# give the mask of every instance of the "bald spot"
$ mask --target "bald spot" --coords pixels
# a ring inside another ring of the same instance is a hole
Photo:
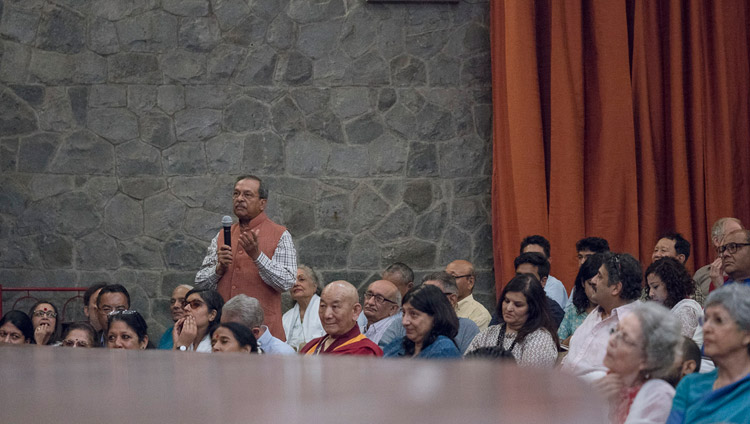
[[[359,302],[359,295],[356,288],[349,282],[343,280],[339,280],[327,284],[320,295],[344,301],[353,305]]]
[[[368,287],[370,290],[377,289],[383,292],[385,297],[393,301],[396,296],[396,294],[399,290],[397,286],[390,281],[386,280],[376,280]]]
[[[184,297],[184,294],[193,289],[193,287],[189,285],[183,284],[182,285],[178,285],[173,291],[172,293],[172,297]],[[182,294],[182,296],[177,296],[178,292]]]
[[[474,268],[472,263],[468,261],[464,260],[455,260],[449,264],[446,268],[446,272],[456,271],[458,275],[473,274],[474,272]]]

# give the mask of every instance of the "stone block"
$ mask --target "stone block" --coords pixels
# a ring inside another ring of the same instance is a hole
[[[264,103],[272,103],[277,100],[281,98],[287,94],[287,90],[285,89],[274,87],[260,87],[257,86],[253,87],[249,87],[244,89],[242,93],[249,97],[254,99],[259,100]]]
[[[161,240],[166,240],[174,233],[180,231],[185,220],[187,206],[179,199],[173,195],[165,192],[147,198],[144,202],[144,213],[145,219],[144,224],[145,232],[148,236]]]
[[[355,58],[359,57],[368,51],[375,43],[378,37],[378,29],[376,25],[373,25],[373,17],[367,11],[367,7],[360,7],[352,10],[346,15],[341,32],[340,42],[342,50],[350,57]]]
[[[407,34],[418,34],[437,31],[449,28],[452,22],[452,18],[455,13],[455,9],[451,8],[407,8],[404,25],[405,24],[407,30]]]
[[[343,230],[348,227],[350,220],[349,194],[333,194],[321,198],[315,205],[315,211],[316,221],[319,227],[327,229],[334,229]]]
[[[36,173],[45,171],[50,161],[52,156],[61,142],[60,134],[50,133],[38,133],[21,139],[19,144],[17,168],[19,172],[34,172]]]
[[[301,24],[325,21],[339,16],[343,16],[346,12],[345,4],[343,0],[326,0],[311,2],[304,0],[290,0],[287,12],[292,19]]]
[[[4,136],[8,136],[26,134],[35,131],[37,127],[36,117],[31,107],[19,98],[10,90],[6,88],[0,88],[0,133]]]
[[[105,208],[104,213],[103,229],[108,234],[120,240],[126,240],[137,236],[143,233],[143,210],[141,202],[131,198],[122,194],[116,194]]]
[[[490,56],[487,54],[482,54],[467,59],[462,62],[461,71],[460,73],[461,83],[467,85],[490,85],[491,76],[490,69]]]
[[[110,55],[119,52],[119,43],[117,35],[117,30],[114,23],[108,20],[100,18],[94,18],[89,21],[88,36],[88,47],[94,52],[103,55]]]
[[[161,113],[152,113],[145,116],[139,117],[139,122],[140,136],[143,141],[160,149],[166,148],[172,145],[176,142],[175,132],[173,123],[170,117]]]
[[[334,87],[352,85],[351,78],[347,79],[347,67],[341,65],[349,62],[349,58],[346,57],[344,53],[339,50],[334,50],[317,59],[313,59],[313,68],[314,82],[319,86],[325,86]]]
[[[475,137],[466,137],[466,138],[448,142],[441,144],[439,149],[440,165],[440,175],[443,177],[468,177],[475,176],[477,169],[483,169],[485,165],[489,160],[490,152],[490,142],[481,140]]]
[[[452,34],[452,30],[437,30],[435,31],[414,33],[406,35],[405,40],[406,52],[412,55],[422,58],[426,60],[433,57],[444,49],[447,42]]]
[[[273,104],[270,111],[272,124],[277,133],[283,137],[287,137],[298,132],[305,130],[305,119],[301,111],[290,97],[284,97]]]
[[[384,121],[386,126],[397,134],[407,139],[414,139],[416,136],[416,131],[415,129],[417,124],[415,115],[401,104],[395,104],[384,116]]]
[[[203,207],[209,197],[215,192],[217,196],[221,196],[223,209],[231,206],[231,192],[234,185],[232,178],[232,183],[218,189],[214,179],[207,176],[200,176],[186,177],[178,176],[169,179],[170,191],[191,208],[199,207]]]
[[[388,134],[384,134],[377,139],[371,142],[368,146],[370,161],[371,174],[376,175],[394,175],[401,174],[406,165],[408,156],[407,145],[405,141],[396,138]]]
[[[345,130],[349,143],[356,144],[366,144],[382,135],[384,131],[382,122],[377,114],[373,113],[369,113],[356,118],[345,125]]]
[[[372,230],[372,234],[380,241],[385,243],[392,242],[399,239],[405,238],[410,236],[415,224],[416,216],[412,210],[406,206],[401,206],[392,212]]]
[[[161,286],[162,277],[160,272],[143,270],[138,267],[133,267],[136,269],[121,268],[113,273],[114,280],[125,286],[129,290],[131,297],[131,308],[142,311],[144,318],[149,316],[148,309],[136,309],[140,302],[148,302],[149,298],[153,298],[157,296],[161,293]],[[122,253],[123,242],[118,243],[119,249]],[[160,259],[160,251],[156,256]],[[129,265],[123,263],[124,268]],[[158,340],[154,340],[155,345]]]
[[[161,175],[161,168],[159,150],[143,142],[136,139],[117,146],[115,152],[118,176]]]
[[[381,20],[378,24],[378,36],[376,40],[378,50],[385,58],[389,60],[405,52],[405,34],[404,25],[401,19],[397,19],[395,15],[391,15],[388,19]]]
[[[122,266],[134,268],[140,270],[155,269],[159,269],[163,268],[163,262],[161,254],[161,244],[156,240],[148,236],[142,236],[129,240],[124,240],[118,243],[118,248],[120,259]],[[118,282],[123,280],[118,278]],[[120,270],[119,273],[125,270]]]
[[[468,232],[473,232],[480,226],[488,222],[489,218],[488,215],[480,198],[460,198],[455,200],[454,200],[451,206],[454,225]]]
[[[450,112],[440,108],[434,104],[428,103],[422,109],[416,116],[416,135],[420,140],[429,141],[441,141],[453,138],[456,134],[456,130],[452,116]]]
[[[271,85],[278,60],[278,54],[270,47],[264,45],[247,54],[244,62],[237,71],[234,82],[242,86]]]
[[[233,90],[228,85],[189,85],[184,87],[185,97],[185,103],[187,107],[198,108],[222,109],[229,105],[231,100],[234,95]]]
[[[453,180],[454,187],[453,191],[456,198],[479,195],[482,196],[489,196],[491,189],[491,181],[489,177],[472,177],[468,178],[457,178]]]
[[[480,104],[482,105],[474,105],[473,110],[474,126],[476,130],[476,134],[482,139],[489,140],[492,136],[492,105]]]
[[[38,247],[41,258],[45,268],[51,269],[58,268],[71,268],[73,264],[73,252],[74,244],[69,238],[60,236],[53,234],[42,234],[37,236],[34,244]]]
[[[22,183],[15,179],[7,178],[0,174],[0,213],[1,213],[13,216],[19,216],[24,212],[25,202],[29,195],[27,188],[25,187],[25,183]]]
[[[211,139],[206,142],[206,150],[208,166],[209,171],[213,173],[222,173],[237,174],[243,171],[245,164],[242,159],[243,157],[244,137],[239,135],[223,133],[218,136]]]
[[[211,212],[198,208],[189,208],[185,218],[183,227],[186,234],[195,237],[200,240],[210,241],[221,229],[221,220],[224,215],[219,213]]]
[[[421,111],[427,101],[420,90],[410,88],[408,89],[400,89],[398,92],[399,102],[410,112],[415,114]]]
[[[157,92],[152,85],[129,85],[127,91],[127,98],[128,108],[138,113],[141,113],[150,111],[157,105]]]
[[[472,251],[473,247],[471,238],[468,234],[454,226],[450,226],[445,233],[440,248],[440,265],[446,265],[454,260],[466,258]]]
[[[191,17],[208,15],[210,8],[210,4],[209,0],[162,0],[162,7],[168,12],[178,16],[187,16]]]
[[[180,25],[178,37],[179,45],[189,51],[202,52],[209,52],[218,45],[221,40],[221,35],[218,22],[214,17],[198,17],[196,18],[183,18]]]
[[[0,22],[0,34],[8,39],[20,42],[26,44],[32,44],[35,38],[40,17],[39,11],[31,10],[22,10],[11,7],[7,7],[2,11]]]
[[[379,245],[375,239],[366,234],[361,234],[353,239],[350,247],[348,261],[348,268],[361,269],[378,269],[380,265],[381,249]]]
[[[251,13],[250,7],[247,1],[241,0],[212,0],[211,3],[212,9],[217,19],[219,25],[222,31],[226,31],[235,27],[243,20],[243,18]]]
[[[71,56],[55,52],[39,50],[32,50],[31,57],[28,67],[29,76],[32,81],[44,83],[47,85],[62,85],[71,83],[75,67]],[[2,59],[5,60],[5,54]]]
[[[280,51],[287,50],[296,44],[297,36],[297,25],[291,20],[287,14],[280,13],[270,22],[266,34],[266,42],[272,47]]]
[[[352,238],[350,234],[344,232],[332,231],[328,231],[324,233],[308,235],[297,242],[298,247],[297,250],[299,263],[309,264],[318,269],[335,268],[345,268],[347,265],[347,258]]]
[[[397,99],[397,95],[395,90],[391,88],[381,88],[378,93],[378,102],[377,106],[379,111],[384,112],[388,110],[396,103]]]
[[[86,130],[81,130],[73,133],[64,139],[48,168],[50,172],[69,174],[111,174],[114,167],[114,147],[109,143],[100,137]]]
[[[98,209],[102,209],[119,190],[117,178],[113,175],[110,176],[92,176],[86,177],[76,176],[76,182],[79,187],[90,195],[94,201],[95,204]]]
[[[162,156],[162,160],[165,174],[170,175],[192,175],[201,174],[206,172],[206,164],[204,147],[203,143],[194,142],[186,143],[177,144],[163,151]]]
[[[440,86],[453,87],[459,85],[461,61],[457,59],[440,53],[431,58],[427,64],[428,81],[430,86]]]
[[[255,131],[261,130],[267,128],[270,118],[270,112],[268,107],[264,104],[256,100],[246,97],[242,97],[231,104],[223,111],[223,126],[229,130],[234,132]]]
[[[116,144],[138,137],[138,121],[136,115],[124,108],[99,108],[95,109],[90,109],[88,115],[88,128],[95,133]]]
[[[85,127],[88,115],[88,87],[82,86],[84,87],[72,87],[68,88],[68,95],[70,102],[70,109],[77,127]]]
[[[109,84],[107,85],[92,85],[89,89],[88,105],[93,108],[100,108],[123,107],[127,106],[126,88],[121,85],[115,85]]]
[[[441,203],[430,211],[418,217],[414,233],[415,236],[426,240],[435,241],[439,241],[444,231],[448,224],[448,207],[443,203]]]
[[[171,82],[194,83],[201,82],[206,75],[207,57],[205,54],[178,50],[171,51],[161,56],[161,67],[164,73],[165,78]]]
[[[52,219],[56,223],[55,227],[59,233],[79,237],[92,231],[99,227],[102,219],[92,197],[85,193],[81,192],[70,192],[50,199],[55,208]],[[44,210],[44,213],[50,214],[50,210]]]
[[[165,179],[157,177],[121,177],[119,180],[122,192],[127,195],[136,199],[141,200],[167,190],[167,184]]]
[[[28,64],[31,56],[31,49],[21,44],[9,41],[0,41],[0,52],[2,55],[2,60],[0,60],[0,80],[9,83],[26,83],[29,78]]]
[[[302,237],[312,232],[316,227],[315,214],[312,213],[313,207],[312,203],[301,201],[301,200],[285,196],[274,196],[269,201],[269,209],[275,211],[279,211],[280,218],[277,222],[287,227],[291,234],[297,237]],[[272,202],[277,203],[275,205],[270,202]]]
[[[431,181],[424,179],[414,180],[407,183],[407,186],[403,196],[403,200],[415,213],[420,214],[429,208],[433,204],[432,186]]]
[[[33,201],[37,201],[46,197],[52,197],[57,195],[75,190],[76,189],[73,176],[68,176],[56,174],[35,173],[31,178],[28,184],[30,195],[27,199]]]
[[[190,238],[177,234],[165,244],[163,250],[168,270],[190,270],[194,271],[202,262],[205,255],[205,247],[202,243]]]
[[[33,239],[31,238],[14,238],[6,240],[0,240],[0,267],[5,268],[39,268],[41,265],[41,260]]]
[[[208,139],[218,134],[221,128],[222,111],[210,109],[185,109],[175,113],[175,129],[178,140],[185,141],[200,141]]]
[[[157,90],[157,103],[158,107],[168,114],[171,115],[180,110],[184,109],[186,103],[184,89],[182,85],[160,85]]]
[[[265,18],[257,14],[245,15],[241,22],[233,28],[223,34],[223,40],[240,46],[253,47],[261,46],[265,47],[264,40],[266,31],[270,22]]]
[[[390,61],[390,72],[393,85],[398,86],[414,86],[425,85],[427,80],[425,63],[416,57],[407,55],[402,55],[395,58]]]
[[[64,8],[52,7],[43,9],[42,15],[37,34],[37,47],[47,50],[55,51],[68,54],[81,52],[84,49],[86,37],[86,22],[84,17],[79,14]]]
[[[171,271],[162,273],[160,296],[171,298],[172,293],[177,286],[185,284],[190,285],[194,285],[196,272],[187,272]]]
[[[369,95],[369,90],[364,87],[340,87],[332,90],[331,101],[331,109],[340,119],[346,119],[361,115],[371,110]]]
[[[324,172],[324,168],[328,161],[331,154],[331,149],[330,144],[320,138],[309,133],[298,133],[288,140],[286,144],[286,168],[287,172],[293,175],[304,176],[321,176]]]
[[[401,178],[395,179],[388,178],[388,179],[371,180],[371,182],[378,192],[389,204],[398,205],[402,202],[405,190],[406,190],[405,182],[406,180]]]
[[[438,158],[436,145],[432,144],[414,142],[410,143],[407,164],[407,176],[412,177],[419,177],[438,176],[440,173],[440,168],[438,164]]]
[[[310,133],[327,140],[336,143],[344,143],[345,139],[340,120],[337,116],[327,109],[323,109],[316,113],[309,115],[306,119],[306,124],[307,128]]]
[[[330,18],[322,21],[301,26],[299,30],[299,36],[296,41],[296,50],[312,59],[320,59],[324,57],[335,48],[343,23],[342,19],[338,19]]]
[[[305,115],[308,115],[328,108],[330,97],[330,89],[315,87],[304,87],[300,88],[296,88],[291,91],[292,98]]]
[[[71,129],[76,122],[73,115],[71,99],[69,97],[64,87],[51,87],[46,90],[45,102],[38,109],[37,113],[39,129],[46,131],[62,132]]]
[[[253,12],[267,19],[271,19],[286,10],[289,6],[289,0],[256,0],[253,5]]]
[[[369,175],[370,169],[368,150],[366,146],[351,146],[343,145],[332,148],[327,167],[328,175],[335,176],[358,177],[365,177]]]
[[[313,75],[313,66],[311,60],[302,54],[295,52],[291,52],[286,58],[286,60],[281,68],[281,72],[283,76],[283,81],[288,84],[293,85],[300,85],[309,81]]]
[[[474,234],[474,239],[472,255],[474,265],[478,268],[492,268],[494,264],[492,229],[489,223],[481,226]]]
[[[35,108],[41,105],[45,97],[45,86],[41,85],[13,84],[9,84],[8,87],[24,102],[30,106]]]
[[[137,15],[147,10],[152,10],[158,6],[160,0],[92,0],[91,9],[95,16],[113,21],[117,21],[129,16]]]
[[[386,85],[390,83],[390,72],[388,64],[377,52],[371,51],[356,59],[347,65],[345,73],[345,79],[354,85],[373,86]]]
[[[108,57],[109,81],[119,83],[132,83],[157,84],[161,82],[162,75],[157,56],[151,54],[141,53],[119,53]]]
[[[15,172],[18,159],[19,139],[14,137],[15,138],[0,138],[0,171],[5,172]]]
[[[245,49],[240,46],[221,44],[210,52],[208,58],[208,81],[222,82],[231,78],[247,53]]]
[[[380,197],[376,192],[369,187],[361,184],[352,194],[352,210],[349,230],[353,233],[358,233],[365,230],[370,229],[380,221],[389,212],[390,208],[387,202]]]
[[[414,269],[431,269],[435,267],[436,253],[437,249],[434,243],[424,241],[411,239],[393,243],[382,247],[380,264],[383,268],[395,262],[402,262],[407,264]]]

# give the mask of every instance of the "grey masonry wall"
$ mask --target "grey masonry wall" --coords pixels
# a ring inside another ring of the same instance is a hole
[[[219,229],[221,217],[232,212],[230,194],[235,177],[248,172],[264,177],[270,187],[269,216],[291,229],[300,261],[321,271],[326,281],[342,278],[362,287],[393,261],[406,262],[422,275],[461,257],[473,261],[480,273],[475,295],[492,308],[494,301],[489,198],[491,166],[491,107],[488,0],[465,0],[452,4],[385,3],[347,0],[0,0],[0,284],[7,286],[85,286],[97,282],[120,282],[130,289],[134,308],[145,312],[155,338],[171,323],[166,306],[173,286],[192,281],[209,242]],[[3,306],[6,312],[23,293],[4,293]],[[79,305],[70,304],[65,318],[76,319]],[[42,295],[63,304],[63,297]],[[27,309],[29,299],[17,305]]]

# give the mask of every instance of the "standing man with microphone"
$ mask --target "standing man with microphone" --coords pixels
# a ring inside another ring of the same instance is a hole
[[[275,223],[269,219],[264,211],[267,203],[268,191],[260,178],[250,175],[238,177],[232,194],[234,215],[239,219],[237,223],[231,224],[231,218],[226,215],[222,221],[223,230],[212,240],[195,281],[197,288],[205,288],[216,289],[226,301],[241,293],[259,300],[265,316],[265,322],[273,336],[285,340],[281,317],[281,293],[291,288],[295,284],[297,267],[296,252],[290,233],[282,226]]]

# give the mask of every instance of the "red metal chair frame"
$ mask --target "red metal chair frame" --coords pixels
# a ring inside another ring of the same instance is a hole
[[[38,301],[39,299],[31,294],[31,292],[77,292],[77,294],[68,299],[63,305],[60,320],[59,322],[65,322],[64,318],[66,309],[69,303],[79,298],[84,299],[80,292],[84,292],[89,288],[83,287],[59,287],[55,288],[43,287],[4,287],[0,284],[0,317],[3,316],[3,309],[2,304],[4,292],[25,292],[26,294],[16,299],[11,309],[14,310],[19,301],[27,299],[32,299]]]

